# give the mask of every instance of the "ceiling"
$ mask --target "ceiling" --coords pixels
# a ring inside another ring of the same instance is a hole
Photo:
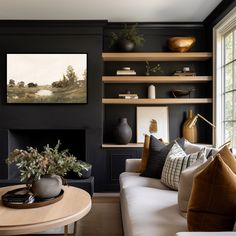
[[[0,19],[19,19],[26,20],[30,19],[35,20],[35,19],[44,20],[107,20],[110,22],[196,22],[203,21],[209,14],[222,0],[0,0]]]

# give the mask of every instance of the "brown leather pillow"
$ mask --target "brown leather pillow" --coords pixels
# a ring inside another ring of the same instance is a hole
[[[232,171],[236,174],[236,160],[232,153],[226,144],[217,154],[218,155],[220,155],[224,162],[230,167]]]
[[[142,155],[141,159],[141,163],[140,172],[142,173],[146,170],[147,164],[149,157],[149,151],[150,141],[150,137],[149,135],[145,135],[144,144]]]
[[[188,207],[187,219],[189,231],[232,231],[234,224],[235,220],[236,206],[236,176],[231,169],[223,160],[218,154],[211,163],[204,169],[200,172],[194,176],[193,186]]]

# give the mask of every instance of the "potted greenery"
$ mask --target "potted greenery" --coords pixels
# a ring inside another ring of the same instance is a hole
[[[10,155],[7,159],[8,164],[16,163],[16,165],[20,171],[20,181],[26,181],[27,185],[32,187],[31,190],[35,196],[42,198],[48,198],[57,196],[61,192],[62,186],[62,177],[66,175],[68,171],[73,171],[80,176],[83,170],[87,170],[87,165],[83,162],[78,162],[77,159],[66,150],[58,151],[61,144],[59,140],[57,144],[54,148],[49,147],[49,145],[44,146],[43,150],[44,151],[40,152],[36,149],[32,147],[28,147],[24,150],[15,149]]]
[[[144,40],[143,35],[139,34],[137,28],[137,24],[134,25],[129,28],[125,23],[123,30],[122,28],[118,33],[112,32],[111,35],[111,46],[117,46],[118,50],[121,51],[127,52],[132,51],[135,49],[135,46],[139,46],[143,44]]]
[[[151,66],[149,62],[147,60],[146,62],[146,67],[145,65],[146,69],[146,73],[145,71],[146,76],[148,76],[152,73],[151,72],[155,73],[159,71],[161,71],[161,67],[160,64],[154,65],[156,66]]]

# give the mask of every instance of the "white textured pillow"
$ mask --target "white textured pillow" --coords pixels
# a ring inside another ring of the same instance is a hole
[[[181,172],[185,169],[190,166],[200,158],[202,158],[203,154],[205,157],[206,149],[204,148],[198,152],[187,155],[179,145],[175,142],[167,156],[163,169],[161,178],[161,182],[167,186],[175,190],[178,190],[178,188]]]
[[[181,173],[178,191],[178,203],[179,209],[184,217],[186,217],[187,210],[188,204],[190,197],[193,183],[193,179],[194,175],[202,170],[212,161],[213,161],[213,157],[211,156],[208,160],[203,154],[193,165],[187,168]]]

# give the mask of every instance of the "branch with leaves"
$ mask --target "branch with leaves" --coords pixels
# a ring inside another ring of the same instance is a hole
[[[20,172],[21,181],[35,180],[39,180],[42,176],[47,175],[54,175],[65,176],[68,171],[73,171],[81,176],[81,170],[88,170],[89,164],[83,162],[77,161],[77,158],[70,154],[68,150],[58,151],[61,144],[59,140],[57,144],[53,149],[48,145],[44,146],[43,151],[39,152],[36,148],[29,147],[28,146],[26,150],[22,150],[16,149],[12,152],[10,154],[6,161],[9,164],[16,163],[16,166],[19,168]]]

